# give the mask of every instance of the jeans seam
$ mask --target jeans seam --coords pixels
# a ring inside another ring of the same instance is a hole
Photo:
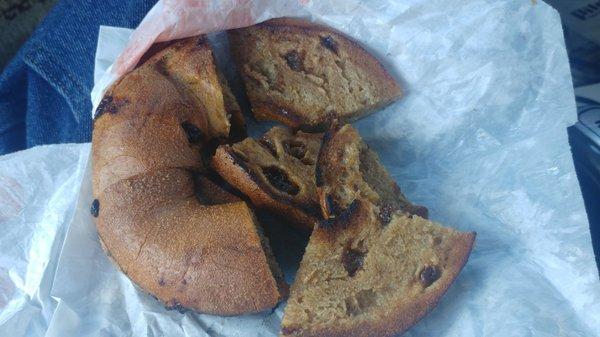
[[[73,76],[70,71],[66,70],[59,62],[54,61],[52,57],[48,54],[46,57],[48,58],[48,61],[58,68],[67,76],[69,80],[75,84],[77,88],[80,93],[84,94],[84,89],[82,84],[75,78]],[[41,46],[36,43],[34,46],[35,50],[39,52],[44,51],[48,51],[43,47]],[[38,66],[40,66],[39,62],[36,58],[33,63],[34,63]],[[55,77],[54,80],[58,80]]]
[[[32,49],[26,55],[26,61],[35,66],[34,72],[35,71],[49,82],[52,87],[66,100],[76,121],[80,123],[80,117],[77,113],[75,107],[77,105],[81,105],[86,93],[82,84],[74,78],[70,71],[69,71],[62,66],[60,62],[56,62],[49,52],[43,47],[36,43],[31,45]],[[57,70],[66,76],[61,77],[57,76],[56,75],[53,70],[47,71],[43,63],[49,63]],[[42,55],[44,51],[44,58],[41,59],[34,54]]]

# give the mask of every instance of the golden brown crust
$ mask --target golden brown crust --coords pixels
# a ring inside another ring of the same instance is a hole
[[[177,305],[202,312],[224,315],[234,315],[265,310],[274,306],[281,299],[275,280],[271,274],[251,210],[242,202],[213,206],[204,206],[197,202],[191,189],[191,174],[181,169],[167,169],[137,176],[118,182],[107,189],[98,198],[101,208],[97,222],[98,233],[112,257],[133,282],[171,307]]]
[[[122,78],[108,90],[98,108],[94,124],[93,141],[93,185],[96,192],[101,191],[115,182],[136,174],[167,167],[183,167],[197,170],[202,169],[199,148],[202,143],[212,138],[226,137],[229,132],[229,126],[216,71],[212,62],[212,52],[203,39],[191,38],[179,41],[156,53],[144,64]],[[194,140],[188,141],[189,135],[183,127],[184,122],[197,129]]]
[[[233,54],[245,83],[246,89],[254,114],[258,119],[279,121],[291,127],[312,131],[324,130],[327,113],[335,113],[342,121],[350,121],[367,115],[399,98],[402,94],[398,85],[377,59],[352,40],[331,28],[299,19],[281,18],[269,20],[255,26],[229,31]],[[302,96],[296,93],[298,86],[303,88]]]
[[[252,210],[222,183],[212,178],[202,162],[201,154],[209,144],[220,141],[229,134],[230,126],[226,110],[237,109],[233,101],[225,102],[210,49],[204,37],[179,40],[155,52],[147,60],[109,89],[98,109],[93,136],[93,188],[96,222],[101,241],[109,256],[132,281],[173,309],[187,308],[211,314],[234,315],[261,311],[271,308],[284,297],[287,290],[267,249],[269,244],[262,236]]]

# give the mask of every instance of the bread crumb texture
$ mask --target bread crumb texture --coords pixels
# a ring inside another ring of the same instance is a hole
[[[367,201],[357,201],[348,209],[350,213],[333,222],[316,227],[311,237],[291,291],[282,324],[282,336],[389,336],[404,331],[411,326],[434,306],[456,277],[468,257],[474,239],[475,233],[463,233],[443,227],[420,217],[400,212],[395,212],[388,224],[383,224],[378,217],[379,208]]]
[[[390,103],[402,95],[400,87],[376,58],[351,39],[330,28],[297,19],[284,18],[270,20],[254,26],[230,31],[232,51],[242,77],[255,115],[258,119],[277,120],[289,126],[312,130],[325,129],[328,114],[334,114],[344,121],[352,120],[366,115]]]

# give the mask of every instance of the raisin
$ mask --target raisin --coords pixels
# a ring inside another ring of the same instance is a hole
[[[336,54],[337,56],[338,52],[338,46],[336,41],[329,35],[320,38],[321,44],[326,48],[330,50]]]
[[[285,193],[292,195],[298,194],[299,190],[298,185],[291,181],[285,171],[275,166],[264,168],[262,169],[265,176],[268,180],[272,186]]]
[[[166,303],[168,304],[165,307],[165,309],[170,311],[172,310],[176,310],[182,314],[184,314],[187,310],[187,309],[183,307],[180,303],[175,300],[172,300]]]
[[[276,147],[274,143],[269,139],[263,136],[258,141],[260,145],[272,154],[272,156],[277,157],[278,157]]]
[[[90,211],[93,217],[98,217],[99,213],[100,204],[98,199],[94,199],[91,205]]]
[[[107,95],[102,99],[97,108],[95,118],[99,118],[102,114],[107,113],[112,114],[116,114],[121,106],[127,102],[122,102],[118,103],[113,97],[114,96]]]
[[[101,101],[98,106],[96,112],[97,115],[99,115],[105,112],[105,111],[109,111],[110,108],[112,104],[113,97],[111,96],[105,96]]]
[[[284,56],[284,57],[290,69],[291,69],[298,72],[302,70],[302,61],[297,51],[293,50],[289,52]]]
[[[441,274],[437,266],[429,265],[424,268],[420,273],[420,280],[421,284],[425,287],[429,286],[439,278]]]
[[[342,263],[345,269],[350,277],[354,277],[358,270],[362,268],[364,260],[365,253],[351,248],[346,248],[342,256]]]
[[[298,159],[303,159],[306,153],[306,148],[305,144],[299,141],[288,141],[284,142],[284,148],[285,152],[292,156],[293,156]]]
[[[394,207],[388,204],[383,204],[385,205],[380,206],[380,210],[378,216],[380,223],[384,226],[388,225],[392,218],[392,217],[396,210]]]
[[[201,141],[202,137],[202,131],[195,125],[187,121],[184,121],[181,125],[181,126],[184,130],[186,132],[187,138],[190,143],[195,144]]]
[[[158,282],[159,286],[164,286],[165,284],[165,282],[163,278],[161,278],[163,277],[159,278]]]

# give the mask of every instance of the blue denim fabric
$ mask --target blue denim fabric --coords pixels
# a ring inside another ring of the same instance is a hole
[[[103,1],[81,0],[62,0],[56,5],[0,75],[0,155],[42,144],[77,142],[90,142],[92,129],[90,92],[93,85],[94,58],[100,25],[105,25],[135,28],[157,0],[137,0],[127,1],[107,0]]]

